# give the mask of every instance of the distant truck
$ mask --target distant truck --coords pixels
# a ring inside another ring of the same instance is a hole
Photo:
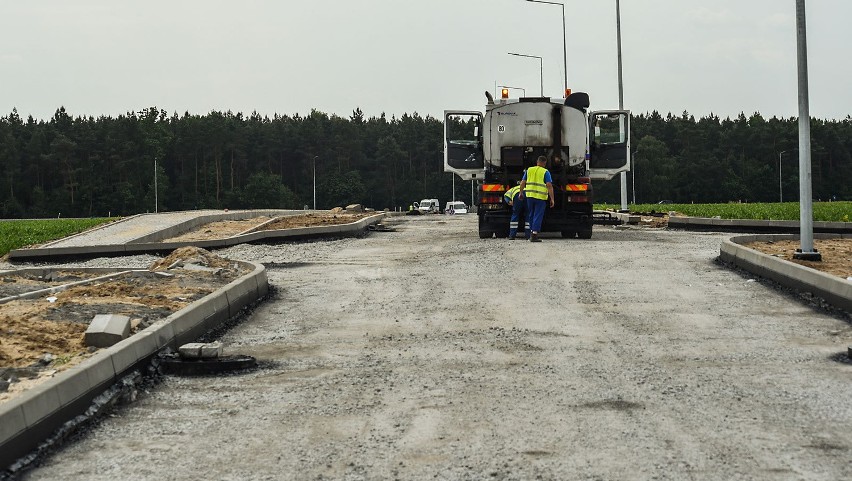
[[[589,95],[584,93],[566,91],[566,98],[535,97],[510,99],[506,88],[497,101],[487,92],[486,114],[473,111],[444,111],[444,171],[457,174],[464,180],[479,181],[479,196],[477,208],[480,238],[508,237],[511,209],[503,201],[503,194],[511,187],[518,184],[527,168],[536,165],[536,159],[541,155],[548,159],[546,167],[552,174],[555,206],[546,210],[542,232],[560,232],[563,237],[591,238],[594,224],[616,225],[622,222],[609,213],[593,211],[592,180],[608,180],[621,172],[629,170],[630,132],[630,112],[623,110],[589,112]]]
[[[440,213],[440,205],[438,199],[424,199],[419,202],[417,209],[421,214],[425,214]]]

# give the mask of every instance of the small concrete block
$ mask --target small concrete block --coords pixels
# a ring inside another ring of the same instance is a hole
[[[188,344],[181,345],[178,350],[180,357],[186,359],[198,359],[202,357],[202,349],[205,344],[203,343],[186,343]]]
[[[131,327],[130,318],[124,315],[106,314],[95,315],[84,334],[84,343],[89,346],[100,347],[109,347],[126,338],[129,336]]]
[[[212,342],[210,343],[202,344],[200,351],[202,359],[213,359],[221,357],[223,353],[223,347],[222,343],[218,342]]]

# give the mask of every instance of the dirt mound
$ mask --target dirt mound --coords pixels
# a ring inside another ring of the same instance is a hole
[[[375,214],[373,213],[336,212],[338,213],[314,213],[281,217],[270,223],[265,225],[261,230],[279,230],[295,228],[309,227],[331,225],[339,225],[352,223]]]
[[[175,250],[168,256],[152,264],[149,268],[150,271],[158,271],[167,270],[171,268],[184,266],[190,264],[212,268],[227,268],[231,266],[231,262],[227,259],[220,257],[202,248],[191,246],[187,246]]]

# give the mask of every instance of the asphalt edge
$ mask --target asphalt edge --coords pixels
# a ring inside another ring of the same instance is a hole
[[[852,282],[804,266],[745,247],[741,244],[759,241],[786,240],[799,240],[799,235],[784,234],[778,235],[755,234],[751,235],[732,237],[723,241],[720,247],[720,259],[761,277],[770,279],[786,287],[796,290],[810,292],[836,307],[852,313]],[[852,235],[846,234],[814,234],[815,239],[851,239]]]
[[[194,339],[234,317],[244,308],[264,298],[269,290],[266,269],[261,263],[234,261],[251,267],[252,271],[130,337],[108,348],[100,350],[90,358],[0,405],[0,469],[6,469],[35,449],[66,423],[85,413],[96,397],[117,383],[125,376],[144,365],[159,352],[168,348],[176,350],[178,346]]]

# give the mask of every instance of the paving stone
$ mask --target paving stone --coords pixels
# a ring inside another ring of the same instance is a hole
[[[131,324],[129,316],[110,314],[97,314],[92,320],[84,335],[84,342],[87,346],[104,347],[109,347],[128,337],[130,333]]]
[[[214,359],[222,356],[223,350],[223,346],[221,342],[213,342],[209,343],[188,343],[179,347],[179,355],[185,359]]]

